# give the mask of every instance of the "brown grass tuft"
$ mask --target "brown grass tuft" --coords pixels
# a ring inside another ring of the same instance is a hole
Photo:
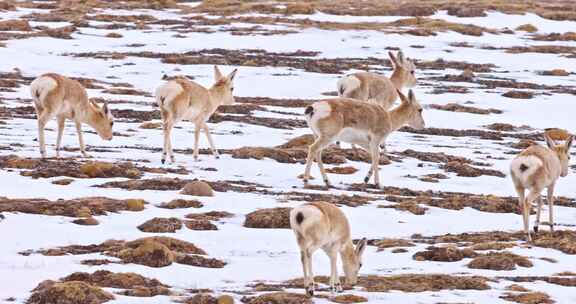
[[[519,26],[514,30],[527,32],[529,33],[533,33],[538,31],[538,28],[535,26],[531,24],[524,24]]]
[[[51,281],[44,281],[37,286],[33,291],[32,295],[27,302],[29,304],[51,304],[58,303],[81,304],[100,304],[114,299],[114,296],[98,287],[93,286],[84,282],[77,281],[73,281],[58,283]]]
[[[440,247],[428,247],[426,251],[417,252],[413,255],[413,259],[419,261],[433,261],[450,262],[459,261],[465,258],[477,257],[477,254],[473,250],[469,249],[465,249],[461,250],[454,246]]]
[[[290,229],[290,220],[289,215],[292,208],[278,207],[280,208],[261,209],[247,214],[245,219],[244,226],[250,228],[275,228]]]
[[[333,302],[338,303],[342,303],[346,304],[351,303],[361,303],[368,302],[368,299],[362,296],[359,296],[351,294],[342,294],[344,295],[339,295],[330,300]]]
[[[469,268],[476,269],[504,270],[512,270],[516,269],[516,265],[523,267],[531,267],[533,266],[532,262],[525,257],[521,256],[508,252],[492,252],[485,255],[479,256],[473,259],[468,265]]]
[[[279,304],[312,304],[313,302],[310,298],[303,294],[290,293],[286,292],[276,292],[274,293],[268,293],[264,294],[254,297],[246,297],[241,300],[243,303],[250,304],[272,304],[270,303]]]
[[[158,218],[158,217],[147,221],[144,223],[138,226],[138,229],[144,232],[161,233],[166,233],[168,232],[173,233],[182,228],[182,221],[177,218]]]
[[[365,276],[359,278],[358,285],[364,288],[365,291],[372,292],[387,292],[391,290],[397,290],[405,292],[421,292],[428,291],[451,290],[457,289],[462,290],[485,290],[490,289],[487,283],[488,279],[477,276],[455,276],[439,274],[438,275],[430,274],[407,274],[403,275],[397,275],[384,277],[382,276]]]
[[[527,293],[522,293],[518,294],[510,293],[505,293],[501,298],[505,300],[517,303],[528,304],[549,304],[556,303],[550,297],[550,296],[542,292],[531,292]]]

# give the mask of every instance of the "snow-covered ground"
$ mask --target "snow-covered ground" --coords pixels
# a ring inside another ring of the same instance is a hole
[[[228,263],[222,270],[175,264],[161,269],[132,264],[82,265],[81,260],[102,257],[98,254],[53,257],[36,254],[22,256],[20,251],[78,244],[97,244],[109,239],[130,240],[154,234],[142,232],[135,227],[154,217],[184,217],[190,209],[163,209],[153,206],[177,198],[191,198],[176,191],[134,191],[91,187],[113,179],[76,179],[71,185],[61,186],[50,183],[56,178],[34,179],[20,175],[17,169],[0,173],[0,196],[11,198],[46,198],[51,200],[98,196],[120,199],[141,198],[151,203],[142,212],[124,212],[95,217],[101,223],[96,226],[78,226],[67,217],[9,213],[0,222],[0,301],[14,296],[16,303],[23,303],[41,280],[61,278],[76,271],[92,272],[101,269],[119,272],[135,272],[162,282],[181,292],[197,288],[210,288],[216,293],[233,290],[241,291],[253,281],[281,282],[301,276],[299,251],[291,231],[284,229],[252,229],[243,227],[244,215],[260,208],[293,207],[301,203],[277,197],[251,193],[217,192],[214,197],[200,199],[205,206],[192,212],[227,211],[236,215],[219,223],[217,231],[194,231],[184,228],[168,236],[191,242]],[[538,71],[560,68],[576,73],[576,60],[561,55],[535,53],[511,54],[504,51],[450,46],[452,42],[467,42],[475,46],[509,47],[548,44],[575,46],[574,42],[538,42],[529,40],[526,33],[472,36],[450,32],[424,37],[368,31],[334,31],[306,29],[294,34],[262,36],[237,36],[226,32],[185,34],[186,38],[175,38],[171,28],[158,25],[146,30],[112,30],[124,37],[116,39],[104,37],[110,30],[80,28],[70,41],[44,37],[5,41],[6,48],[0,47],[0,73],[18,68],[28,78],[52,71],[69,76],[130,83],[136,89],[152,93],[164,73],[193,75],[196,81],[208,87],[212,81],[212,65],[168,65],[157,59],[130,57],[116,61],[63,55],[68,53],[116,51],[120,52],[143,51],[178,53],[202,49],[263,49],[269,52],[320,51],[319,58],[342,58],[387,57],[386,47],[402,48],[408,57],[424,61],[437,59],[496,64],[495,73],[478,73],[479,77],[494,76],[547,85],[576,86],[574,75],[563,77],[539,76]],[[491,123],[509,123],[516,126],[527,125],[538,130],[550,127],[574,129],[574,94],[537,94],[531,100],[511,99],[500,95],[509,89],[478,89],[475,84],[444,83],[468,86],[469,94],[430,94],[430,87],[417,86],[414,93],[425,108],[426,127],[458,129],[482,129]],[[242,180],[267,185],[278,191],[302,190],[302,182],[296,177],[303,172],[303,165],[279,163],[273,160],[235,159],[225,154],[218,160],[202,154],[200,162],[194,162],[191,155],[176,154],[176,165],[161,165],[159,153],[137,147],[158,148],[162,146],[162,131],[138,129],[139,123],[117,122],[114,131],[132,135],[104,142],[95,134],[84,134],[89,147],[105,146],[116,152],[90,152],[98,160],[109,161],[133,159],[149,167],[184,166],[192,172],[183,178],[210,180]],[[510,213],[488,213],[468,208],[459,211],[430,207],[423,216],[376,206],[389,203],[382,199],[361,207],[341,207],[351,221],[353,238],[407,238],[416,233],[426,236],[492,230],[516,231],[521,229],[521,217]],[[368,247],[361,275],[385,275],[407,273],[471,274],[489,276],[549,276],[559,272],[575,270],[576,258],[553,249],[516,247],[510,251],[530,258],[535,267],[507,271],[473,270],[466,267],[468,260],[450,263],[414,261],[411,256],[428,245],[419,244],[401,255]],[[340,75],[315,73],[284,67],[221,66],[225,74],[238,67],[235,89],[236,96],[319,99],[323,92],[334,91]],[[461,177],[444,172],[437,164],[407,158],[381,168],[382,184],[419,190],[451,191],[508,196],[516,196],[508,177]],[[392,154],[409,149],[425,152],[442,152],[492,164],[491,168],[507,173],[513,149],[497,141],[469,137],[427,136],[399,132],[390,136],[387,147]],[[441,302],[510,303],[499,298],[511,282],[499,281],[488,284],[493,288],[486,291],[450,291],[411,293],[398,292],[370,293],[357,289],[352,293],[368,297],[371,303],[436,303]],[[217,148],[230,149],[246,146],[276,146],[294,137],[308,133],[307,129],[284,130],[233,122],[210,124]],[[542,33],[563,32],[576,26],[576,22],[546,20],[531,14],[513,16],[491,11],[487,17],[457,18],[440,11],[433,18],[500,29],[530,23],[539,28]],[[22,157],[38,157],[36,120],[15,118],[6,120],[0,131],[0,145],[22,144],[1,154],[16,154]],[[547,292],[558,304],[576,302],[576,293],[569,287],[535,282],[522,284],[531,290]],[[441,111],[428,108],[429,104],[463,103],[471,101],[475,107],[502,109],[502,114],[482,115]],[[112,95],[89,89],[90,96],[141,102],[110,105],[115,109],[153,110],[151,97]],[[335,16],[318,13],[312,16],[298,15],[291,17],[334,22],[390,22],[402,17]],[[0,92],[3,107],[30,106],[28,87],[23,85],[12,92]],[[192,127],[188,122],[173,131],[174,149],[189,149],[193,145]],[[336,187],[360,181],[368,168],[367,163],[348,162],[360,170],[354,175],[330,175]],[[160,19],[173,19],[186,17],[170,11],[105,11],[101,13],[124,15],[148,14]],[[556,224],[563,230],[576,219],[576,208],[556,207]],[[147,298],[117,296],[111,303],[170,303],[174,298],[166,296]],[[576,173],[559,181],[556,190],[557,195],[575,198]],[[322,253],[317,253],[314,260],[315,274],[329,274],[328,258]],[[432,173],[444,173],[450,177],[437,183],[426,183],[405,175],[421,176]],[[77,147],[74,126],[69,122],[64,137],[65,146]],[[47,139],[49,155],[54,155],[55,121],[48,124]],[[418,77],[462,73],[456,70],[417,71]],[[14,12],[0,12],[0,20],[16,18],[35,10],[21,10]],[[294,118],[288,115],[256,111],[255,116]],[[80,153],[64,151],[64,157],[78,157]],[[171,175],[146,173],[143,178]],[[558,263],[545,262],[541,257],[554,258]],[[145,44],[137,49],[126,46],[134,43]],[[327,299],[315,299],[315,303],[328,303]],[[296,113],[303,109],[279,109]],[[201,170],[208,167],[218,168],[214,171]],[[348,193],[344,190],[331,190],[335,193]],[[503,142],[517,142],[510,137]],[[66,25],[54,22],[53,27]]]

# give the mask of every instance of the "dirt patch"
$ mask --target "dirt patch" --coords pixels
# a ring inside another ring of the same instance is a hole
[[[488,114],[501,114],[502,112],[501,110],[495,109],[489,108],[491,109],[484,109],[468,106],[464,106],[459,104],[453,103],[449,103],[444,105],[433,104],[429,105],[431,107],[430,108],[438,110],[454,112],[463,112],[467,113],[487,115]]]
[[[175,199],[169,202],[165,202],[157,206],[157,207],[167,209],[173,209],[194,208],[201,208],[204,206],[201,202],[194,200]]]
[[[275,228],[290,229],[290,222],[289,215],[292,208],[278,207],[280,208],[261,209],[247,214],[245,219],[244,226],[250,228]]]
[[[418,252],[413,255],[413,259],[419,261],[429,261],[450,262],[459,261],[465,258],[471,258],[477,256],[477,255],[474,251],[469,249],[465,249],[461,250],[454,246],[439,247],[431,246],[424,251]]]
[[[512,270],[516,269],[516,266],[525,267],[531,267],[533,266],[532,262],[525,257],[521,256],[508,252],[492,252],[485,255],[482,255],[475,258],[468,264],[468,267],[474,269],[506,270]]]
[[[138,226],[138,229],[144,232],[161,233],[173,233],[182,228],[182,221],[177,218],[153,218]]]
[[[119,200],[102,197],[91,197],[87,198],[81,198],[69,200],[63,200],[51,201],[44,199],[14,199],[0,198],[0,212],[17,212],[33,214],[39,214],[55,216],[65,216],[83,218],[100,215],[105,215],[109,212],[130,211],[140,211],[144,209],[145,201],[132,199],[124,200]]]
[[[517,303],[528,304],[550,304],[555,303],[548,294],[541,292],[529,292],[525,293],[506,293],[499,298],[509,301]]]
[[[98,287],[93,286],[84,282],[73,281],[60,283],[52,281],[44,281],[32,290],[32,294],[26,303],[33,304],[71,303],[83,303],[100,304],[114,299],[114,296]]]

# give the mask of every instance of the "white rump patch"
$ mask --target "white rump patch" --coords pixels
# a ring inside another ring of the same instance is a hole
[[[514,159],[511,164],[511,171],[515,178],[519,180],[522,184],[526,185],[529,177],[536,172],[539,168],[543,166],[543,163],[541,159],[537,157],[532,155],[526,156],[520,156]],[[523,171],[521,169],[522,166],[528,167]]]
[[[338,92],[340,97],[348,97],[349,94],[360,87],[361,85],[361,80],[357,78],[357,77],[353,75],[349,75],[340,79],[338,82]]]
[[[158,105],[166,105],[170,104],[173,99],[184,91],[181,85],[174,81],[169,81],[164,84],[158,87],[155,94],[156,96],[156,100]]]
[[[42,105],[42,102],[49,92],[55,89],[59,85],[54,78],[47,76],[42,76],[37,78],[31,83],[30,87],[32,98],[36,104]],[[37,98],[37,94],[39,94],[39,98]]]

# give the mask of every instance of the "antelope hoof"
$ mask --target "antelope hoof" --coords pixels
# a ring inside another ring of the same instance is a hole
[[[162,164],[165,164],[166,160],[165,158],[162,158],[161,161]]]
[[[215,159],[220,159],[220,157],[221,156],[217,155],[216,154]]]
[[[336,292],[341,293],[343,292],[343,288],[340,282],[339,282],[337,283],[336,284]]]
[[[550,225],[550,232],[553,233],[554,233],[554,225]]]
[[[371,178],[367,176],[367,177],[364,178],[364,183],[367,184],[368,184],[368,183],[370,179]]]
[[[91,158],[93,157],[85,152],[83,152],[82,155],[84,158]]]
[[[311,286],[307,286],[306,288],[306,292],[307,296],[312,297],[314,296],[314,289],[312,285]]]
[[[539,227],[538,226],[534,226],[533,230],[534,228],[534,233],[537,234],[539,229]]]

